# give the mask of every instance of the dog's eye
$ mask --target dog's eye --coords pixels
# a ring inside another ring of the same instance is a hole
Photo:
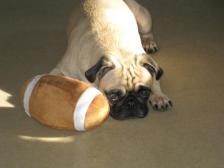
[[[114,93],[110,94],[110,100],[115,101],[117,101],[119,98],[118,94]]]
[[[151,90],[150,89],[145,87],[141,87],[138,91],[138,95],[142,97],[143,98],[148,98],[150,94]]]
[[[114,90],[112,91],[111,91],[107,93],[106,94],[109,100],[113,102],[115,102],[119,100],[122,96],[122,92],[119,90]]]

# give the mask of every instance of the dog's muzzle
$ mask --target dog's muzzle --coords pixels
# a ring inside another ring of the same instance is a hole
[[[130,118],[143,118],[147,115],[148,111],[147,102],[144,102],[135,97],[134,95],[130,94],[123,100],[116,104],[111,107],[111,111],[110,115],[115,119],[120,120],[122,120]]]

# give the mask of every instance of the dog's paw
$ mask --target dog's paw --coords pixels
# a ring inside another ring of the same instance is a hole
[[[172,101],[164,94],[160,93],[162,94],[152,94],[149,99],[149,101],[152,106],[154,110],[163,111],[165,111],[171,108],[173,105]]]
[[[147,52],[145,53],[151,54],[156,53],[158,50],[159,49],[157,43],[149,38],[144,38],[142,39],[142,43],[144,50]]]

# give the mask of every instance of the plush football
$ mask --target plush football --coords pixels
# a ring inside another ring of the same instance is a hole
[[[96,127],[100,125],[108,118],[109,112],[109,105],[107,100],[101,92],[95,88],[84,82],[71,78],[63,76],[49,75],[39,75],[26,82],[21,89],[20,97],[26,113],[31,117],[43,124],[51,127],[65,129],[74,129],[80,131],[84,131]]]

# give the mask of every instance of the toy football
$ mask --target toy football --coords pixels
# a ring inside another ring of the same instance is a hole
[[[100,91],[84,82],[71,78],[63,76],[49,75],[39,75],[28,81],[27,81],[21,89],[21,93],[20,96],[23,103],[24,108],[27,115],[35,119],[41,123],[48,126],[56,128],[67,129],[74,129],[78,131],[84,131],[96,127],[100,125],[108,118],[109,112],[109,105],[106,99]]]

